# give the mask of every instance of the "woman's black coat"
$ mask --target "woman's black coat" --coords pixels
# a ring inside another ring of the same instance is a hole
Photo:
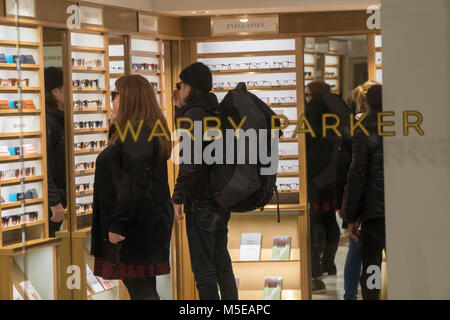
[[[158,149],[158,140],[155,138],[148,142],[151,131],[149,127],[144,125],[137,141],[133,141],[130,133],[123,143],[119,138],[116,144],[108,146],[97,158],[94,185],[94,194],[91,254],[96,257],[100,257],[114,263],[122,262],[132,264],[160,263],[169,260],[171,234],[173,222],[173,208],[170,195],[166,161],[160,159]],[[108,235],[109,231],[125,236],[125,240],[116,245],[110,244]]]

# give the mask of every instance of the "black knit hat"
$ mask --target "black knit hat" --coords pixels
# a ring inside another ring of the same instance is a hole
[[[63,73],[60,68],[50,67],[49,67],[44,70],[45,91],[46,92],[48,92],[55,88],[58,88],[63,86]]]
[[[212,90],[212,76],[211,72],[208,67],[204,64],[200,62],[196,62],[187,67],[181,72],[179,77],[184,83],[188,84],[193,88],[199,89],[199,90],[208,92]]]

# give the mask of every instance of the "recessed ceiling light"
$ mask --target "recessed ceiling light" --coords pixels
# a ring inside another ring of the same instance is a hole
[[[192,11],[193,15],[194,14],[198,13],[196,11]]]
[[[210,11],[208,10],[206,11],[204,12],[206,13],[210,13]]]
[[[243,23],[247,23],[248,21],[248,19],[240,19],[240,22]]]

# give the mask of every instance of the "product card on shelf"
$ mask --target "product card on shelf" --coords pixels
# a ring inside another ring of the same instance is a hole
[[[24,300],[24,299],[21,295],[17,289],[15,285],[13,285],[13,300]]]
[[[106,290],[110,289],[114,287],[112,283],[108,280],[106,280],[100,277],[96,277],[103,286],[105,290]]]
[[[98,293],[104,291],[103,287],[94,275],[92,271],[88,265],[86,265],[86,273],[87,283],[89,287],[94,293]]]
[[[290,258],[291,241],[291,237],[289,236],[275,236],[273,242],[272,259],[275,260],[289,260]]]
[[[42,300],[38,293],[32,285],[30,281],[28,280],[20,283],[20,286],[21,288],[25,293],[29,301],[30,300]]]
[[[264,290],[263,300],[281,300],[281,299],[282,277],[265,277],[265,281]]]
[[[240,258],[241,261],[256,261],[260,260],[261,245],[262,237],[262,233],[244,233],[241,235]]]

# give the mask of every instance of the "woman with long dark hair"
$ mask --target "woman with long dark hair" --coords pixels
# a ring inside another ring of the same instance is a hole
[[[173,221],[173,210],[168,183],[167,162],[171,154],[171,144],[169,131],[166,120],[157,102],[154,90],[146,78],[138,75],[129,75],[116,80],[116,90],[112,94],[116,130],[110,138],[108,147],[100,153],[97,159],[94,186],[94,196],[91,253],[95,258],[94,274],[107,279],[122,279],[133,300],[159,300],[156,288],[156,276],[170,273],[169,257],[171,232]],[[167,137],[160,136],[152,137],[152,133],[167,132]]]

